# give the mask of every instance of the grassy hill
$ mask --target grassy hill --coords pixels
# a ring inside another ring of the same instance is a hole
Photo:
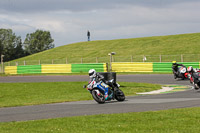
[[[193,33],[191,34],[186,34],[174,35],[164,36],[146,37],[142,38],[124,39],[113,40],[97,41],[83,42],[66,45],[58,47],[42,52],[22,58],[16,60],[14,61],[43,60],[61,59],[65,60],[66,58],[70,59],[74,58],[74,60],[80,60],[80,58],[87,58],[91,57],[95,58],[98,57],[102,57],[109,58],[107,54],[114,51],[118,54],[114,56],[116,57],[120,57],[142,55],[161,55],[159,54],[166,55],[189,54],[199,54],[200,48],[200,33]]]

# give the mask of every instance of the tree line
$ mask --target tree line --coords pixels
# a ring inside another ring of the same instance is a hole
[[[3,54],[4,56],[3,60],[6,61],[4,62],[8,61],[23,57],[29,55],[33,54],[50,49],[55,47],[54,42],[54,38],[53,40],[49,31],[40,30],[36,30],[35,32],[27,34],[25,39],[23,43],[21,37],[16,35],[12,30],[13,29],[0,29],[0,56],[1,58]]]

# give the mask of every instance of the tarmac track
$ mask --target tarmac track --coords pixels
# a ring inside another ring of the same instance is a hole
[[[160,110],[164,110],[176,108],[200,107],[200,92],[191,89],[191,90],[173,93],[155,95],[135,96],[126,97],[126,101],[122,102],[113,101],[107,102],[104,104],[98,104],[93,100],[89,101],[69,102],[53,104],[38,105],[30,106],[14,107],[4,108],[0,108],[0,122],[17,121],[22,121],[43,119],[63,117],[79,116],[83,115],[106,114],[119,113],[136,112],[151,111]],[[171,84],[186,85],[190,85],[189,80],[174,80],[172,75],[168,74],[164,75],[160,74],[138,74],[134,75],[117,75],[117,81],[136,82],[141,82],[163,84]],[[4,77],[0,77],[0,82],[9,82],[7,83],[16,82],[52,82],[75,81],[88,81],[88,76],[83,75],[81,76],[18,76]]]
[[[135,74],[133,75],[117,75],[117,82],[121,81],[122,82],[142,82],[147,83],[164,84],[171,84],[186,85],[190,85],[188,81],[182,80],[174,80],[172,74]],[[89,79],[90,78],[86,75],[73,75],[69,76],[14,76],[0,77],[0,82],[8,83],[19,82],[63,82],[68,81],[66,82],[77,81],[88,81]]]

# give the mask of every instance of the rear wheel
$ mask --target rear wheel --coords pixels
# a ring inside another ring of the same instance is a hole
[[[97,89],[93,89],[95,90],[92,90],[92,95],[94,100],[100,104],[105,103],[105,99],[104,94]]]
[[[124,101],[125,99],[125,94],[123,93],[124,92],[119,89],[118,88],[115,92],[115,99],[118,101]]]

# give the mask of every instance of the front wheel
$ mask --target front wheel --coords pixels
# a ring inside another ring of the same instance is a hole
[[[197,85],[195,82],[194,87],[194,89],[197,90],[199,89],[198,83]]]
[[[125,94],[123,93],[124,92],[119,89],[118,88],[115,92],[115,99],[118,101],[124,101],[125,99]]]
[[[178,78],[177,77],[177,76],[174,72],[174,79]]]
[[[101,104],[105,103],[105,99],[104,94],[97,89],[93,89],[95,90],[92,90],[92,95],[94,100],[100,104]]]
[[[181,74],[181,79],[184,80],[185,78],[184,74]]]

